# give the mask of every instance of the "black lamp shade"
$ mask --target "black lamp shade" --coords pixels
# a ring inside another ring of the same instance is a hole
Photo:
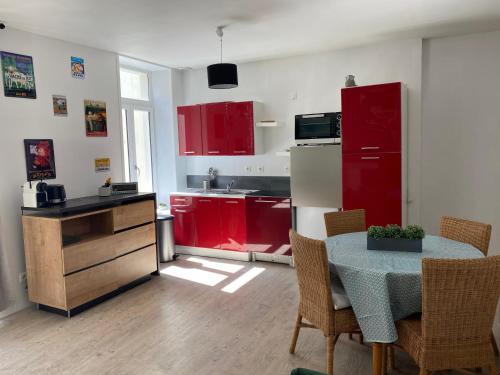
[[[238,80],[237,67],[235,64],[227,63],[219,63],[217,64],[209,65],[207,68],[208,84],[209,88],[214,89],[227,89],[234,88],[238,86]]]

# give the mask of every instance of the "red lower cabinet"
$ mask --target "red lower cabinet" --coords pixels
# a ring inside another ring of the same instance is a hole
[[[246,220],[245,199],[231,198],[219,198],[220,212],[220,219],[221,249],[237,251],[247,251],[246,246]]]
[[[221,237],[219,219],[220,215],[219,204],[219,198],[201,197],[195,197],[194,199],[196,203],[196,208],[194,212],[195,229],[195,246],[207,248],[216,248],[220,249],[221,243]]]
[[[402,224],[402,214],[401,153],[374,153],[372,154],[344,154],[342,167],[343,183],[343,208],[347,210],[364,208],[366,212],[366,227],[373,225]]]
[[[195,246],[196,233],[195,216],[195,211],[196,205],[193,197],[185,196],[171,196],[170,199],[171,209],[171,213],[174,217],[174,236],[176,245],[189,246]]]
[[[250,252],[271,253],[281,255],[291,255],[291,248],[289,240],[289,231],[292,226],[291,201],[289,198],[251,197],[246,197],[247,226],[247,247]]]

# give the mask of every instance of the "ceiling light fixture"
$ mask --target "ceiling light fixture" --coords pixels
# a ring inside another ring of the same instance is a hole
[[[209,88],[214,89],[227,89],[234,88],[238,86],[238,79],[237,68],[236,64],[228,63],[222,63],[222,44],[223,30],[224,26],[218,26],[216,30],[216,34],[220,39],[220,63],[209,65],[207,68],[208,84]]]

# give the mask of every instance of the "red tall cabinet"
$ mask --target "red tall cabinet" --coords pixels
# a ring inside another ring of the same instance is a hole
[[[406,132],[405,87],[399,82],[393,83],[347,88],[342,89],[342,152],[343,210],[363,208],[366,212],[366,226],[391,224],[406,225]]]

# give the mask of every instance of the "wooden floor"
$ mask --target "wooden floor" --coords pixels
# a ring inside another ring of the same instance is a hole
[[[254,263],[223,261],[205,258],[185,257],[177,261],[163,264],[162,275],[125,293],[70,319],[29,308],[0,321],[0,374],[114,374],[237,375],[288,375],[296,366],[325,371],[326,361],[326,340],[319,331],[303,329],[300,335],[295,356],[287,353],[296,311],[298,293],[294,269],[288,266],[258,262]],[[343,337],[336,346],[334,369],[336,375],[371,374],[371,353],[369,347],[360,345]],[[394,373],[417,374],[418,370],[404,354],[397,356],[399,371]]]

